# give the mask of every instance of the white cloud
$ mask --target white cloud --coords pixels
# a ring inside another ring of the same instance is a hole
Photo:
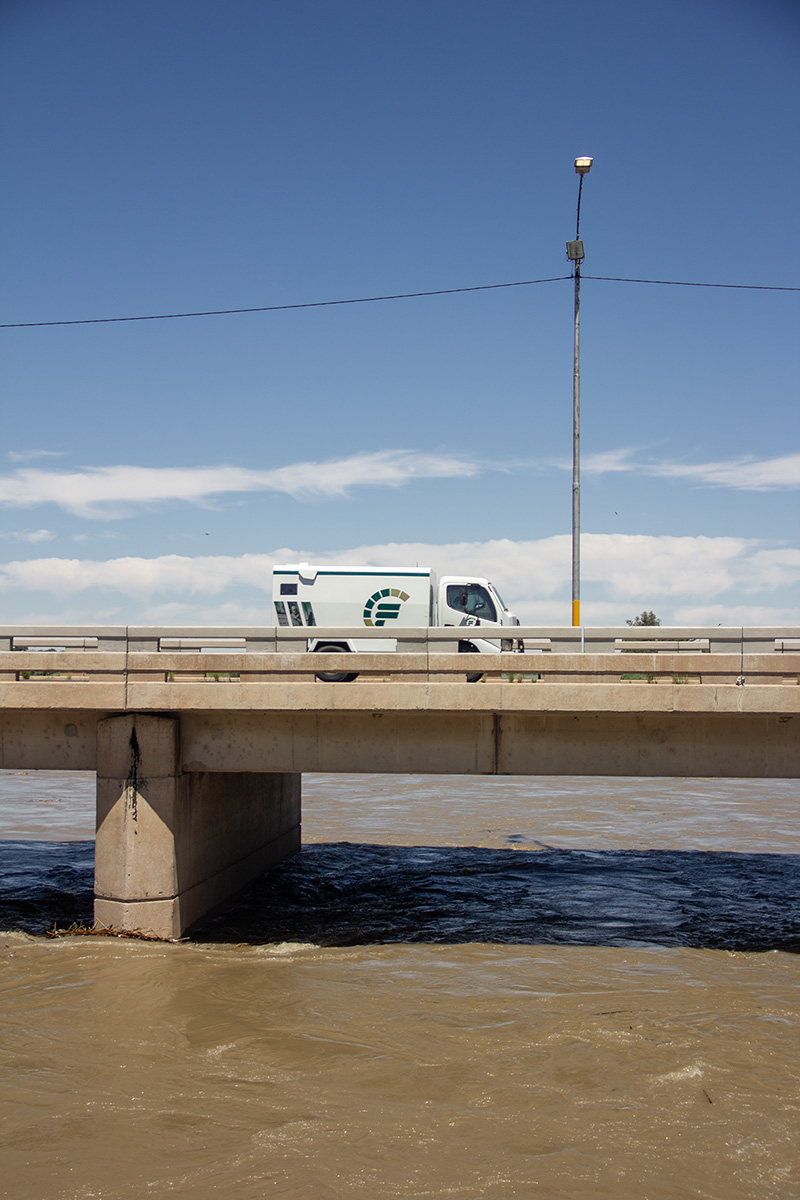
[[[46,529],[33,530],[9,531],[0,530],[0,539],[11,541],[26,542],[30,544],[35,544],[54,540],[56,536],[54,533]]]
[[[709,597],[718,595],[736,583],[742,563],[749,557],[755,542],[729,537],[683,537],[611,534],[587,535],[582,536],[581,568],[584,580],[606,584],[614,596],[645,599],[650,596],[672,597],[686,595]]]
[[[752,571],[748,580],[742,580],[746,591],[755,591],[775,589],[800,583],[800,549],[786,547],[759,550],[749,559]]]
[[[0,504],[21,509],[49,503],[84,518],[107,518],[127,516],[139,508],[173,501],[206,504],[214,497],[226,494],[272,491],[298,498],[314,498],[347,495],[354,487],[373,486],[396,487],[415,479],[466,477],[477,475],[481,467],[464,457],[399,450],[384,450],[323,462],[303,462],[262,472],[233,466],[174,468],[154,468],[124,465],[51,472],[34,468],[21,469],[0,478]]]
[[[89,623],[103,619],[110,623],[268,624],[272,566],[278,562],[309,561],[321,564],[371,564],[381,566],[431,565],[439,574],[467,574],[490,578],[525,624],[568,624],[572,542],[567,534],[534,541],[514,542],[506,539],[436,545],[419,542],[362,545],[334,554],[318,554],[312,550],[283,548],[270,553],[233,556],[164,556],[153,558],[123,557],[106,560],[43,558],[10,562],[0,567],[0,583],[7,620],[34,621],[28,594],[50,594],[55,622]],[[788,591],[800,576],[800,548],[769,546],[752,539],[725,537],[655,537],[617,534],[585,535],[582,540],[582,616],[587,624],[620,624],[644,607],[655,609],[664,621],[682,624],[790,624],[799,622]]]
[[[800,488],[800,454],[794,453],[760,461],[752,456],[742,456],[727,460],[694,464],[664,460],[637,461],[633,456],[636,452],[628,447],[597,454],[586,455],[582,460],[582,470],[596,474],[626,472],[666,478],[682,479],[704,485],[752,491],[768,491]],[[568,464],[562,463],[562,468],[567,469]]]
[[[51,457],[58,457],[62,456],[63,452],[40,449],[32,449],[21,451],[8,451],[6,456],[10,461],[17,462],[21,462],[30,461],[36,459]]]
[[[790,454],[766,460],[758,460],[748,456],[726,461],[697,464],[659,463],[649,469],[647,473],[674,478],[682,478],[714,486],[721,486],[743,490],[765,491],[800,487],[800,454]]]
[[[150,559],[137,557],[119,558],[103,561],[74,559],[44,558],[9,563],[0,568],[0,588],[19,587],[29,590],[50,592],[67,598],[92,588],[142,600],[164,593],[171,595],[215,594],[242,586],[270,589],[272,558],[266,555],[220,556],[190,558],[185,556],[169,555]]]
[[[630,459],[635,452],[632,448],[620,448],[598,453],[583,454],[581,460],[581,469],[589,473],[600,474],[618,472],[628,472],[643,469]],[[563,463],[565,469],[572,469],[572,463]]]

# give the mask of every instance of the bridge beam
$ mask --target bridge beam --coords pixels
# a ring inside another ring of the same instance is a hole
[[[143,932],[166,938],[181,936],[191,925],[218,908],[274,864],[300,848],[300,775],[296,773],[181,771],[179,717],[129,713],[100,719],[97,726],[97,825],[95,881],[95,924],[107,927]]]
[[[186,712],[182,717],[184,765],[196,771],[270,770],[276,771],[540,775],[582,775],[791,778],[800,777],[800,744],[797,715],[779,712],[621,711],[589,709],[587,698],[575,695],[587,705],[586,710],[561,711],[499,710],[492,712],[449,709],[410,711],[375,710]],[[487,692],[490,685],[464,685],[459,694],[466,702]],[[667,689],[643,684],[641,700],[654,704]],[[576,685],[553,685],[553,692],[581,691]],[[529,693],[546,697],[545,685],[530,686]],[[600,700],[607,699],[606,689],[596,686]],[[509,687],[513,699],[525,689]],[[780,689],[764,687],[761,692],[776,692]]]

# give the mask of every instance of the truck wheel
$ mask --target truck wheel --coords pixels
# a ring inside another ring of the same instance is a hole
[[[357,673],[337,672],[327,672],[323,671],[316,674],[316,679],[323,682],[352,682],[358,678]],[[336,653],[347,652],[347,648],[340,645],[328,644],[322,644],[315,647],[315,652]]]
[[[459,641],[459,653],[480,653],[473,643],[466,641]],[[466,681],[470,683],[474,683],[479,681],[483,678],[484,672],[475,673],[467,673]]]

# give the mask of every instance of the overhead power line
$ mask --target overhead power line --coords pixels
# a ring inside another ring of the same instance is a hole
[[[616,277],[608,277],[588,275],[582,272],[580,277],[584,280],[589,279],[601,281],[632,283],[643,284],[653,284],[665,286],[699,287],[747,290],[760,290],[794,292],[800,291],[800,287],[792,286],[762,285],[755,285],[728,283],[677,281]]]
[[[70,320],[0,324],[0,328],[18,328],[159,320],[281,311],[368,303],[498,289],[553,282],[571,278],[570,275],[550,278],[456,288],[344,299],[232,309],[117,317],[89,318]]]
[[[562,276],[484,285],[321,301],[216,310],[164,313],[142,315],[27,322],[0,323],[0,329],[32,328],[179,319],[272,312],[370,303],[520,287],[569,280],[573,275]],[[593,276],[583,274],[581,278],[588,280],[669,286],[698,287],[795,292],[800,291],[800,287],[767,285],[756,285]]]

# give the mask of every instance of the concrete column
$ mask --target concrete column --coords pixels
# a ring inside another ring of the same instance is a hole
[[[182,772],[180,760],[180,721],[178,717],[126,714],[99,720],[97,730],[97,820],[95,886],[95,924],[177,938],[202,917],[221,906],[271,866],[300,849],[300,775],[295,773]]]

